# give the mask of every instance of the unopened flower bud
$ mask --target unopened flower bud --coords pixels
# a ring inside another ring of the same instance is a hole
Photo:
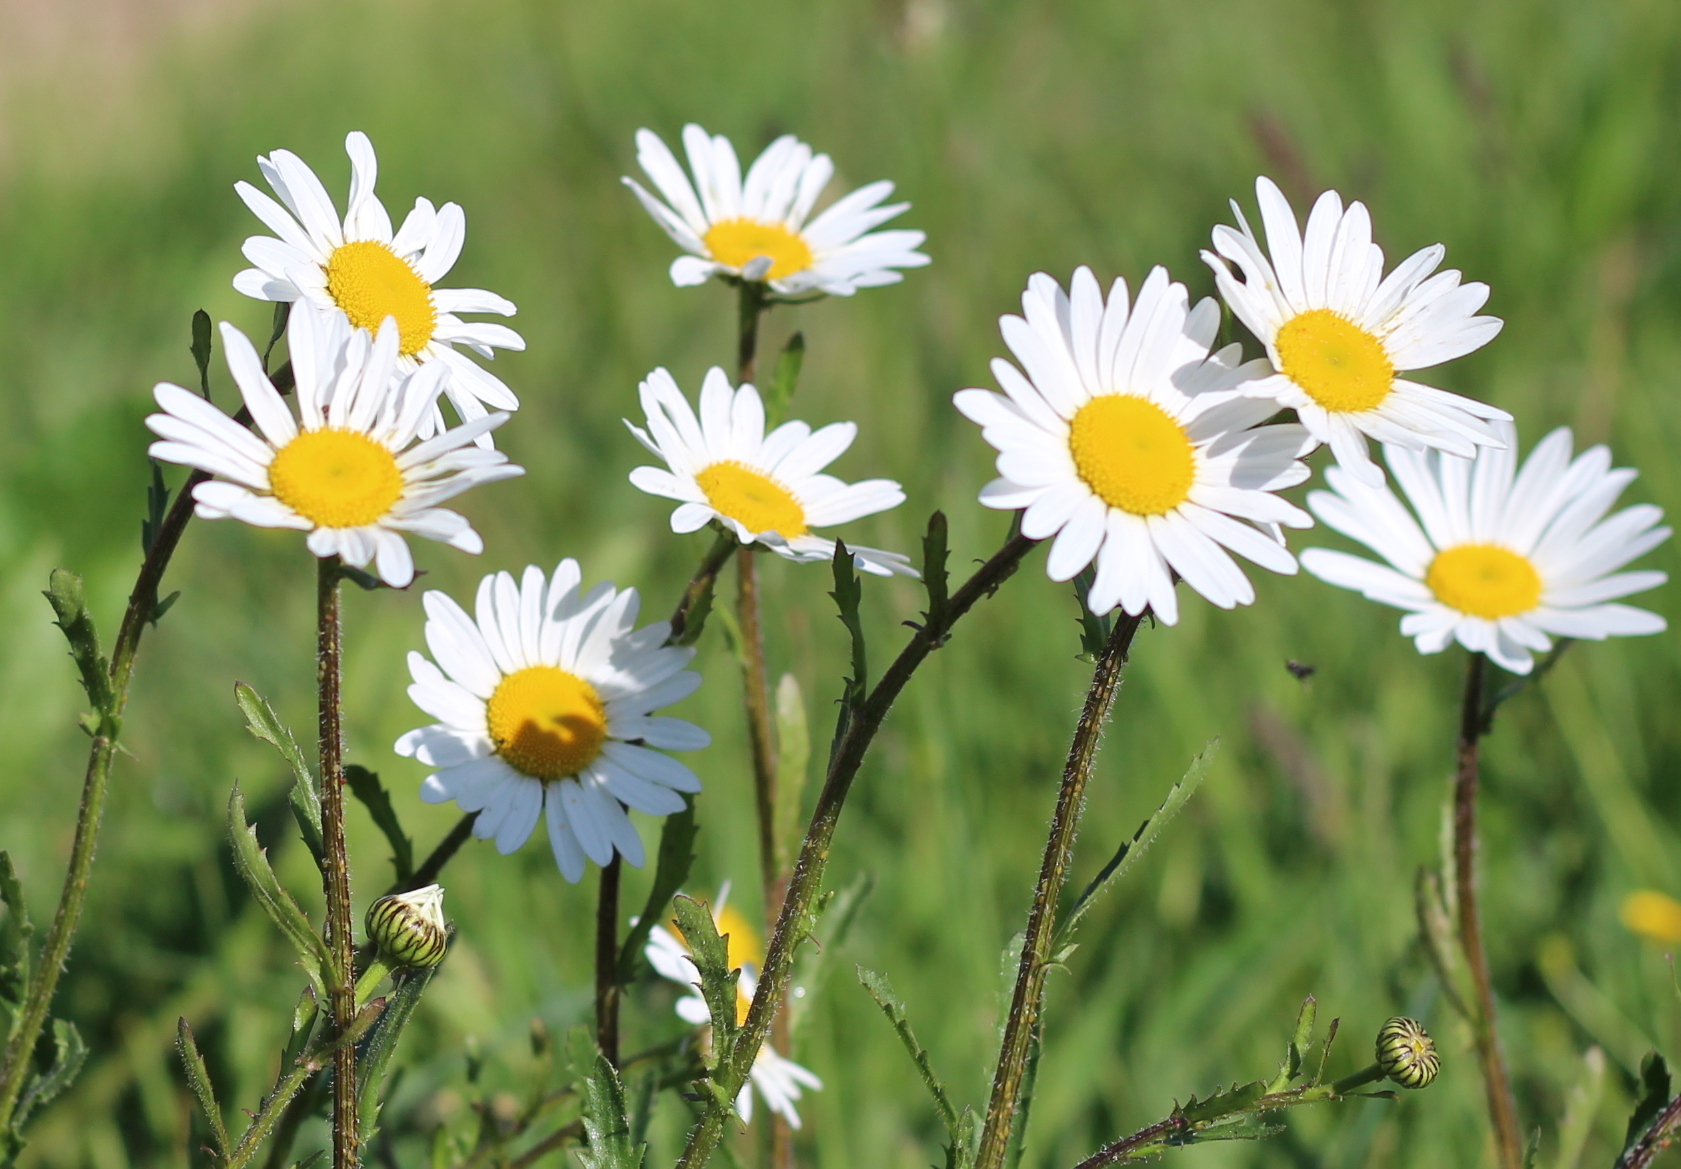
[[[1440,1060],[1433,1040],[1418,1021],[1407,1017],[1395,1017],[1388,1020],[1379,1031],[1376,1042],[1376,1061],[1387,1077],[1403,1088],[1418,1089],[1426,1087],[1435,1079],[1440,1069]]]
[[[366,915],[366,931],[385,961],[392,966],[433,967],[442,961],[447,945],[448,929],[441,909],[444,890],[440,885],[434,884],[410,892],[385,896],[373,903]]]

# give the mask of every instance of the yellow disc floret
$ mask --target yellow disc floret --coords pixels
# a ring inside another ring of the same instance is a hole
[[[768,280],[782,279],[811,267],[814,259],[810,246],[798,233],[779,223],[765,223],[746,218],[737,218],[716,222],[703,237],[711,259],[733,268],[742,268],[758,257],[769,257],[773,264],[764,278]]]
[[[735,520],[755,535],[773,532],[788,540],[806,534],[808,530],[804,508],[789,490],[772,478],[732,460],[712,464],[697,474],[695,479],[716,512]]]
[[[1183,428],[1159,406],[1144,398],[1130,395],[1104,395],[1092,399],[1077,412],[1070,425],[1069,445],[1079,477],[1109,506],[1137,515],[1160,515],[1171,511],[1187,499],[1195,479],[1196,461],[1193,447]]]
[[[607,737],[606,709],[592,684],[556,666],[530,666],[506,676],[486,702],[487,729],[498,754],[510,765],[527,776],[547,781],[575,775],[597,758]]]
[[[1333,412],[1358,412],[1373,409],[1384,401],[1392,389],[1395,370],[1380,340],[1330,309],[1315,309],[1297,315],[1281,327],[1274,342],[1285,374],[1320,406]]]
[[[407,357],[417,355],[431,340],[436,327],[436,313],[429,284],[404,260],[383,243],[371,240],[347,243],[334,250],[326,266],[328,292],[353,325],[376,333],[387,316],[396,318],[400,336],[400,352]]]
[[[1434,558],[1425,576],[1425,583],[1442,603],[1459,612],[1492,620],[1528,612],[1538,605],[1543,589],[1542,579],[1528,558],[1499,545],[1468,543],[1445,549]]]
[[[337,429],[303,431],[278,451],[268,469],[271,491],[281,502],[316,525],[331,528],[352,528],[371,524],[388,514],[402,494],[404,483],[393,452],[361,432]]]

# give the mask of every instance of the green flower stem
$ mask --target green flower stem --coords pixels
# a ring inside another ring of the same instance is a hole
[[[896,698],[931,652],[946,640],[955,624],[978,602],[997,590],[1037,542],[1016,533],[951,596],[937,618],[930,617],[915,633],[863,703],[835,746],[769,946],[760,982],[728,1067],[720,1069],[718,1091],[708,1094],[704,1114],[691,1131],[678,1169],[698,1169],[708,1161],[723,1133],[733,1099],[742,1086],[771,1027],[775,1004],[782,1002],[791,981],[795,952],[810,928],[813,905],[820,889],[839,815],[866,754]]]
[[[1471,1020],[1501,1169],[1523,1169],[1523,1147],[1508,1073],[1500,1047],[1491,978],[1482,936],[1477,889],[1478,834],[1477,807],[1480,767],[1480,738],[1487,731],[1489,715],[1485,710],[1486,657],[1479,652],[1468,657],[1457,751],[1457,763],[1454,793],[1454,843],[1460,942],[1473,985],[1476,1006]]]
[[[622,858],[616,852],[611,861],[601,868],[598,902],[595,965],[595,1011],[598,1046],[608,1062],[616,1068],[619,1063],[619,1026],[618,939],[619,899]]]
[[[350,875],[346,844],[343,781],[341,563],[336,555],[318,561],[318,711],[320,774],[327,916],[326,936],[331,960],[328,973],[332,1034],[339,1037],[350,1031],[356,1016]],[[355,1071],[356,1052],[354,1043],[341,1043],[334,1054],[333,1103],[333,1169],[355,1169],[359,1158],[357,1081]]]
[[[70,860],[55,915],[0,1062],[0,1132],[9,1128],[39,1035],[49,1013],[59,977],[66,964],[84,903],[108,792],[110,770],[119,738],[134,662],[142,634],[155,613],[161,581],[193,511],[192,490],[211,476],[196,470],[187,479],[162,522],[139,570],[109,663],[110,697],[107,708],[96,712],[99,721],[91,742]]]
[[[1088,783],[1104,727],[1110,716],[1133,638],[1143,617],[1122,615],[1117,621],[1098,660],[1068,756],[1027,927],[1010,1009],[976,1159],[976,1169],[1001,1169],[1019,1103],[1031,1042],[1037,1029],[1059,898],[1071,863]]]
[[[383,958],[374,957],[356,981],[354,995],[355,1006],[359,1011],[371,998],[374,991],[393,969]]]

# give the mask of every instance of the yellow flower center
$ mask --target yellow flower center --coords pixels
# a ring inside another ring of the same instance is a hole
[[[1681,903],[1662,893],[1650,890],[1639,890],[1628,895],[1621,906],[1620,918],[1628,929],[1653,941],[1664,944],[1681,943]]]
[[[395,317],[399,329],[401,354],[414,357],[430,342],[436,327],[436,313],[429,285],[400,257],[385,244],[372,240],[347,243],[335,249],[328,261],[326,270],[329,294],[354,326],[376,333],[386,317]]]
[[[350,528],[370,524],[385,516],[402,495],[404,483],[393,452],[361,432],[336,429],[303,431],[278,451],[269,468],[270,487],[275,497],[300,515],[321,527]]]
[[[706,233],[703,240],[712,259],[727,266],[740,269],[758,257],[765,256],[774,261],[764,279],[781,279],[811,267],[814,257],[810,247],[798,233],[779,223],[765,223],[746,218],[717,221]]]
[[[1330,309],[1316,309],[1297,315],[1281,327],[1275,341],[1285,374],[1320,406],[1331,412],[1357,412],[1369,410],[1381,404],[1391,391],[1395,370],[1380,340]]]
[[[700,471],[696,479],[712,507],[719,513],[737,521],[754,534],[773,532],[788,540],[806,534],[808,530],[804,509],[789,490],[775,480],[734,460],[715,463]]]
[[[489,733],[497,751],[508,764],[524,774],[547,782],[575,775],[597,758],[608,734],[605,708],[593,685],[557,666],[531,666],[506,676],[487,701],[486,714]]]
[[[1541,577],[1527,558],[1499,545],[1467,543],[1444,550],[1434,558],[1426,574],[1425,583],[1442,603],[1462,613],[1493,620],[1531,611],[1539,602],[1543,588]]]
[[[1080,478],[1109,506],[1137,515],[1160,515],[1171,511],[1187,499],[1196,474],[1196,461],[1192,444],[1181,426],[1157,405],[1141,397],[1129,395],[1105,395],[1091,399],[1076,414],[1070,425],[1069,446]]]

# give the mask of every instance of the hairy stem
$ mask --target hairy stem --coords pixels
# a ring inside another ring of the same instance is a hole
[[[197,470],[189,476],[163,520],[139,570],[110,658],[111,697],[108,709],[97,712],[99,723],[90,746],[70,859],[57,908],[0,1064],[0,1131],[9,1129],[39,1035],[48,1015],[60,976],[66,964],[85,899],[108,791],[110,770],[119,738],[135,658],[144,629],[156,611],[159,585],[193,511],[192,490],[211,476]]]
[[[1641,1137],[1624,1151],[1615,1164],[1614,1169],[1645,1169],[1657,1155],[1669,1147],[1677,1135],[1677,1129],[1681,1127],[1681,1093],[1670,1100],[1664,1109]]]
[[[929,619],[913,636],[867,697],[835,747],[769,945],[760,981],[729,1066],[720,1070],[721,1092],[709,1096],[701,1118],[691,1131],[679,1169],[697,1169],[708,1161],[722,1134],[730,1109],[722,1101],[732,1100],[745,1081],[791,980],[795,954],[809,927],[812,906],[820,890],[834,833],[844,803],[864,758],[896,698],[929,654],[944,642],[954,625],[980,600],[992,594],[1014,571],[1037,542],[1016,533],[952,595],[937,620]]]
[[[598,1044],[603,1055],[616,1068],[619,1063],[619,1022],[618,937],[619,899],[622,858],[616,852],[611,861],[601,868],[596,926],[595,983],[595,1012]]]
[[[1032,1038],[1036,1031],[1059,899],[1072,859],[1087,786],[1102,735],[1116,698],[1132,641],[1143,614],[1119,617],[1099,658],[1068,755],[1027,926],[1010,1009],[976,1159],[977,1169],[1001,1169],[1019,1101]]]
[[[344,1035],[355,1021],[353,932],[349,862],[346,848],[343,782],[342,653],[340,562],[337,556],[321,559],[318,570],[318,723],[328,947],[331,960],[329,971],[329,993],[334,1035]],[[358,1163],[358,1106],[355,1069],[355,1044],[343,1042],[334,1054],[333,1105],[333,1139],[334,1169],[353,1169]]]
[[[1478,855],[1477,808],[1480,766],[1479,742],[1487,727],[1484,699],[1486,659],[1482,653],[1472,653],[1468,658],[1458,742],[1454,811],[1454,839],[1460,942],[1473,985],[1476,1002],[1472,1024],[1501,1169],[1522,1169],[1523,1150],[1509,1078],[1500,1047],[1491,978],[1483,942],[1478,901],[1477,868]]]

